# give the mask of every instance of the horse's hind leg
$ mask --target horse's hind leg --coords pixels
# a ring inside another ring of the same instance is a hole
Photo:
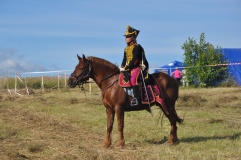
[[[167,105],[167,107],[169,114],[166,114],[164,110],[163,110],[161,105],[157,104],[164,113],[168,119],[171,125],[170,136],[169,134],[168,142],[171,144],[175,144],[173,143],[177,142],[178,138],[177,137],[177,132],[176,119],[176,115],[174,114],[175,112],[175,108],[173,112],[173,109],[169,106],[171,105]]]
[[[114,111],[110,109],[106,109],[107,119],[107,131],[106,138],[104,143],[104,147],[107,148],[111,145],[112,141],[111,143],[111,134],[113,127],[115,113]]]
[[[170,144],[173,144],[177,142],[178,141],[177,132],[176,119],[176,115],[172,114],[169,114],[168,116],[169,122],[170,120],[171,128],[170,133],[168,141]]]
[[[173,104],[169,104],[167,108],[168,108],[169,114],[167,115],[167,119],[168,118],[171,125],[170,136],[169,134],[168,142],[171,144],[173,144],[177,142],[178,141],[177,132],[177,121],[179,121],[178,117],[176,113],[175,107],[175,103]]]

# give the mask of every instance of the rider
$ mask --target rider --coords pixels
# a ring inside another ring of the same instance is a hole
[[[147,60],[146,59],[144,50],[140,44],[138,44],[136,39],[140,31],[133,28],[129,26],[127,26],[126,32],[124,36],[125,36],[125,39],[127,46],[124,50],[124,55],[120,70],[121,71],[126,71],[130,73],[130,82],[133,88],[133,91],[134,97],[132,101],[133,102],[132,105],[139,105],[137,104],[141,102],[141,99],[139,87],[138,85],[139,79],[141,75],[141,69],[143,72],[142,71],[145,80],[146,79],[148,78],[148,71],[149,65]],[[134,103],[133,101],[134,99]]]

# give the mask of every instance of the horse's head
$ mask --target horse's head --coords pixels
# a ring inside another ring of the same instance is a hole
[[[78,54],[77,57],[79,61],[79,62],[75,68],[74,72],[71,74],[68,80],[68,86],[72,88],[73,88],[77,85],[82,85],[87,82],[90,76],[91,66],[91,61],[86,58],[85,59],[85,55],[83,55],[82,59]]]

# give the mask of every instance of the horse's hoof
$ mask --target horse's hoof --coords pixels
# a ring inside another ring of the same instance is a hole
[[[176,142],[171,141],[170,143],[170,141],[166,141],[165,144],[168,145],[175,145],[179,143],[179,140],[174,141]]]
[[[125,143],[123,142],[118,142],[116,146],[116,148],[124,148]]]
[[[118,144],[114,147],[116,148],[123,149],[125,147],[123,146]]]
[[[103,144],[103,148],[108,149],[109,147],[110,146],[104,145]]]
[[[110,148],[111,144],[107,143],[106,143],[102,146],[107,149],[108,148]]]

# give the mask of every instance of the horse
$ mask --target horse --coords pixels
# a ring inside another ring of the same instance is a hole
[[[107,130],[106,137],[104,141],[104,147],[109,148],[112,144],[111,139],[111,135],[113,127],[114,119],[115,115],[117,116],[118,130],[119,139],[117,143],[116,147],[124,147],[125,143],[124,134],[124,112],[130,111],[149,110],[149,104],[140,104],[137,106],[130,106],[130,102],[131,98],[118,83],[120,71],[117,65],[115,65],[108,61],[101,58],[96,57],[92,56],[87,57],[83,54],[81,58],[78,54],[77,57],[79,61],[74,70],[71,74],[68,80],[68,85],[71,89],[79,85],[83,87],[83,84],[88,83],[89,78],[93,79],[97,85],[101,90],[103,103],[106,109],[107,121]],[[179,83],[175,79],[168,75],[160,72],[161,73],[154,73],[149,76],[154,76],[162,91],[163,99],[164,97],[166,107],[168,112],[163,112],[168,119],[171,125],[170,134],[167,143],[172,144],[178,142],[177,131],[177,126],[175,122],[182,123],[183,119],[179,118],[176,112],[175,107],[175,103],[178,98]],[[159,104],[155,104],[163,110],[163,107]],[[153,106],[154,104],[150,104]]]

